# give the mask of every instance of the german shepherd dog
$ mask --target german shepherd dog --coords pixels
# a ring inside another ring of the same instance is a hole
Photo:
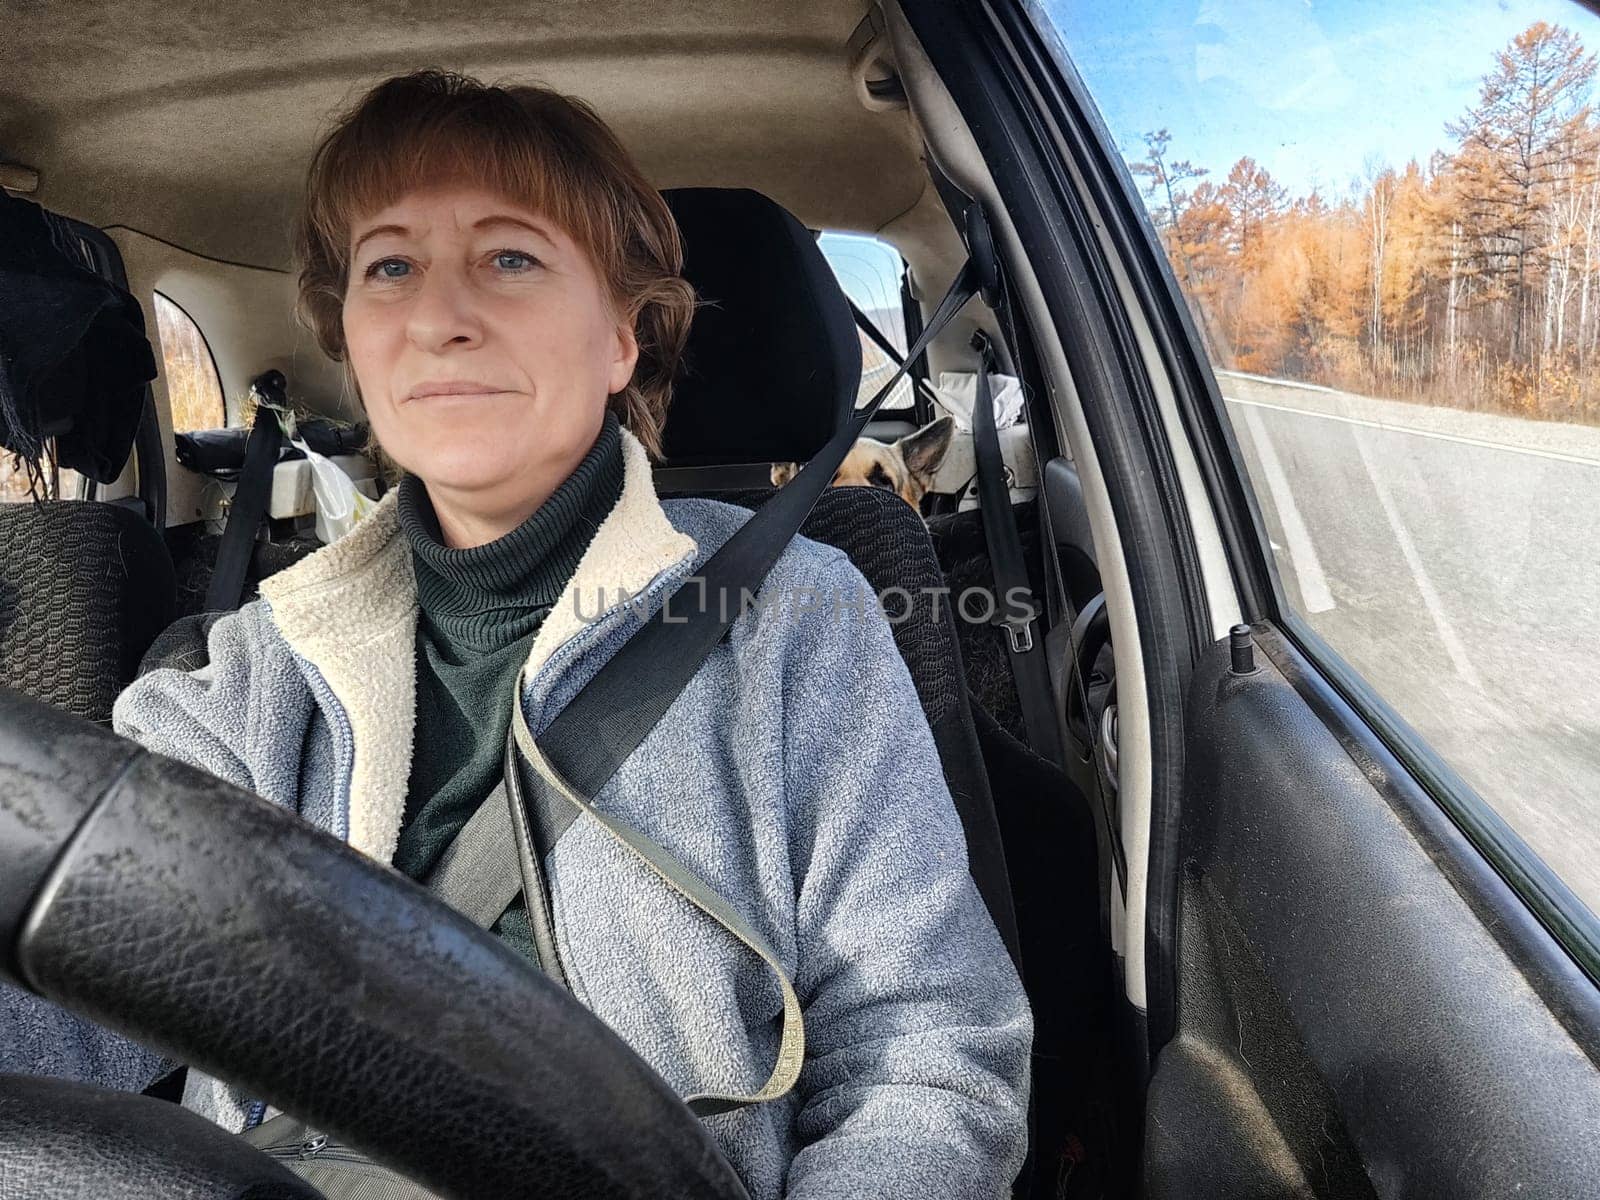
[[[831,481],[833,487],[862,486],[874,487],[893,492],[920,513],[920,505],[949,449],[954,429],[954,421],[946,415],[890,444],[864,437],[857,440]],[[794,477],[802,464],[788,462],[772,464],[771,478],[774,485],[781,487]]]

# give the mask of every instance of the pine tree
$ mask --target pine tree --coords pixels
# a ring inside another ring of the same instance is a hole
[[[1588,99],[1596,70],[1595,56],[1586,52],[1576,34],[1564,28],[1537,21],[1497,54],[1494,67],[1481,84],[1478,100],[1461,119],[1446,126],[1460,144],[1451,165],[1469,252],[1467,271],[1480,277],[1485,298],[1505,300],[1508,319],[1510,359],[1531,362],[1535,348],[1528,334],[1532,306],[1540,296],[1547,259],[1548,209],[1556,182],[1580,161],[1591,111]]]
[[[1166,155],[1172,137],[1166,128],[1145,133],[1146,157],[1130,166],[1130,171],[1135,177],[1147,180],[1143,188],[1146,198],[1157,202],[1148,210],[1158,229],[1165,231],[1174,229],[1187,209],[1191,194],[1186,185],[1209,174],[1207,169],[1196,166],[1188,160],[1169,162]]]

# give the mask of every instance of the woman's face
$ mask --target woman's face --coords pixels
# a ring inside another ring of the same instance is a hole
[[[391,458],[425,482],[434,498],[486,512],[532,510],[561,482],[592,445],[601,426],[606,398],[627,386],[638,354],[633,331],[611,311],[604,286],[587,254],[553,222],[487,191],[452,186],[413,193],[353,226],[351,269],[343,307],[343,326],[350,360],[374,434]]]

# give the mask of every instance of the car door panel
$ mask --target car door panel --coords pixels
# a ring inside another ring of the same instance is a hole
[[[1232,674],[1226,645],[1213,647],[1195,672],[1188,713],[1188,754],[1180,837],[1178,1032],[1159,1054],[1149,1096],[1145,1172],[1152,1195],[1302,1194],[1323,1196],[1580,1197],[1600,1192],[1600,1073],[1591,1057],[1594,1012],[1553,1013],[1545,994],[1571,981],[1548,979],[1515,944],[1550,935],[1508,906],[1492,932],[1484,917],[1494,882],[1461,871],[1475,853],[1425,794],[1289,643],[1264,626],[1253,674]]]

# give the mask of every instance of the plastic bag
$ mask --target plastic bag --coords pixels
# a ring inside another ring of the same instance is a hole
[[[299,437],[290,437],[291,444],[304,453],[311,469],[316,508],[315,533],[322,542],[329,543],[349,532],[355,523],[371,511],[375,503],[361,492],[352,478],[328,458],[312,450]]]
[[[361,491],[357,483],[329,458],[311,449],[299,434],[296,415],[292,408],[279,406],[268,402],[256,393],[257,402],[264,404],[275,413],[285,440],[304,455],[311,471],[315,510],[315,534],[324,544],[330,543],[350,531],[356,522],[372,510],[377,502]]]
[[[958,429],[964,432],[972,432],[972,415],[976,398],[976,374],[968,372],[940,372],[937,395],[941,408],[954,419]],[[1019,379],[991,372],[990,379],[996,429],[1002,429],[1018,422],[1022,413],[1022,395]]]

